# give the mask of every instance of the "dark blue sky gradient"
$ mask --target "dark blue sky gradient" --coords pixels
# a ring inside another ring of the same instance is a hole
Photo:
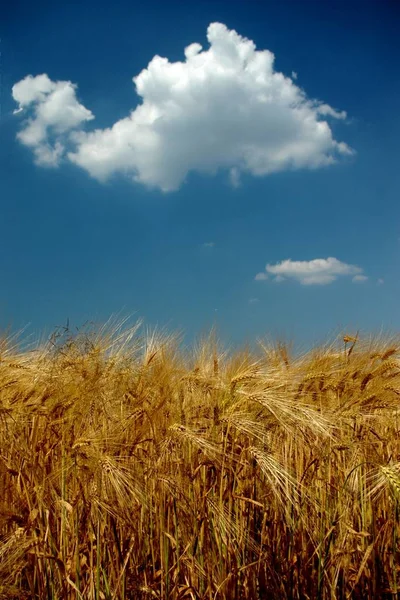
[[[0,267],[1,271],[0,327],[17,329],[29,323],[29,332],[49,331],[69,320],[76,326],[88,319],[103,321],[116,312],[143,317],[147,324],[185,330],[188,341],[216,322],[223,340],[237,343],[270,333],[308,344],[344,329],[371,331],[399,329],[400,255],[399,199],[400,191],[400,75],[400,3],[393,1],[266,1],[134,2],[34,3],[16,0],[3,8],[1,27],[3,89],[0,128]],[[288,75],[298,72],[298,83],[309,95],[348,113],[350,123],[333,123],[334,136],[355,148],[357,155],[331,167],[313,171],[284,172],[264,178],[244,177],[240,189],[231,188],[224,173],[210,178],[192,174],[178,192],[163,194],[119,178],[102,185],[77,168],[67,165],[53,171],[34,166],[31,153],[15,141],[19,121],[10,115],[15,106],[11,96],[12,85],[29,74],[47,73],[52,80],[70,80],[78,85],[78,98],[96,115],[95,127],[107,127],[126,115],[138,103],[132,80],[156,54],[182,61],[184,47],[195,41],[207,48],[206,29],[212,21],[220,21],[256,42],[257,48],[275,52],[277,69]],[[268,264],[287,259],[308,260],[330,256],[362,267],[371,280],[362,285],[353,285],[346,277],[327,286],[302,286],[294,282],[254,282],[254,275]],[[201,246],[208,241],[216,242],[212,249]]]

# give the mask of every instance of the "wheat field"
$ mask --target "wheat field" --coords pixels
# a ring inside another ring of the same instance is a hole
[[[12,338],[2,339],[0,350],[0,598],[76,600],[164,600],[371,599],[400,597],[400,435],[400,345],[397,339],[344,337],[303,354],[293,355],[287,346],[260,341],[256,350],[226,351],[212,333],[191,349],[183,348],[177,336],[143,332],[139,325],[109,324],[75,333],[59,331],[47,341],[23,350]]]

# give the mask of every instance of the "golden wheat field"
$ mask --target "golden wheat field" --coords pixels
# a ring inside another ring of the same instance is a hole
[[[400,404],[400,346],[395,339],[343,338],[301,355],[292,355],[286,345],[260,342],[256,351],[225,352],[213,333],[192,349],[183,349],[176,337],[109,325],[95,330],[54,335],[49,341],[21,351],[11,338],[2,340],[0,359],[0,598],[71,600],[151,600],[363,599],[400,598]]]

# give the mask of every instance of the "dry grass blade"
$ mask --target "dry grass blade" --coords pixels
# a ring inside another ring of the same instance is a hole
[[[285,506],[287,503],[294,506],[298,505],[300,498],[300,487],[297,481],[283,467],[276,458],[266,452],[264,452],[255,447],[250,447],[248,450],[249,454],[254,457],[261,469],[269,484],[270,489],[275,497],[282,506]]]

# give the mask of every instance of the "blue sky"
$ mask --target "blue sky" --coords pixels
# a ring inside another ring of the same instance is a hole
[[[0,128],[0,262],[1,268],[0,327],[16,330],[28,324],[30,332],[49,331],[67,321],[77,326],[88,320],[105,321],[114,312],[143,318],[148,325],[184,330],[189,340],[216,324],[221,337],[229,343],[241,343],[268,334],[308,344],[342,331],[399,330],[400,318],[398,310],[400,249],[399,204],[400,77],[399,6],[396,1],[263,1],[137,2],[30,3],[18,0],[3,9],[1,27],[2,97]]]

